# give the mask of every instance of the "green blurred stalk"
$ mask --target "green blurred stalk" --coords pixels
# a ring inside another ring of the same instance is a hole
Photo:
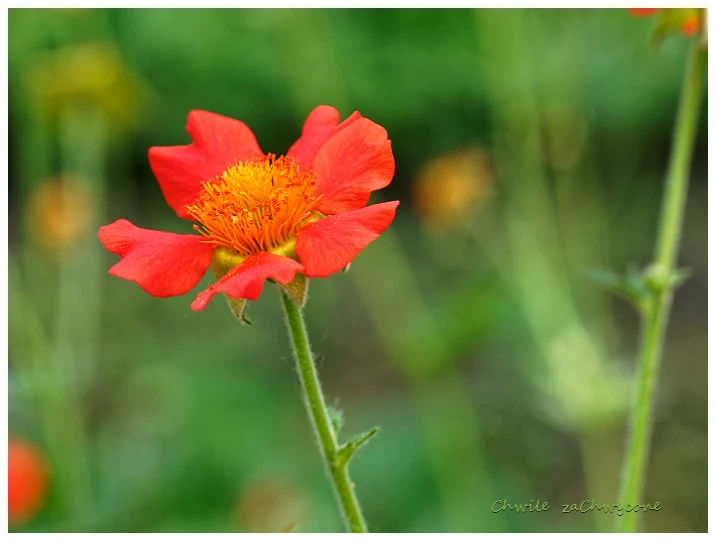
[[[50,150],[52,143],[51,131],[48,123],[38,117],[26,108],[20,108],[19,119],[21,127],[18,131],[19,139],[17,143],[18,165],[18,200],[26,204],[31,193],[49,176],[51,169],[51,154]],[[24,219],[21,226],[23,245],[31,234],[27,229],[29,222]]]
[[[349,478],[347,461],[340,460],[337,436],[330,419],[318,376],[301,310],[286,293],[281,291],[286,323],[291,341],[301,383],[303,388],[306,406],[319,446],[324,463],[329,474],[348,530],[353,533],[364,533],[368,531],[357,497],[354,490],[354,485]]]
[[[59,127],[63,176],[77,182],[89,196],[92,207],[85,210],[93,217],[71,247],[62,253],[58,265],[57,305],[52,356],[55,373],[54,385],[58,386],[55,399],[61,401],[56,420],[61,434],[52,436],[56,443],[63,480],[63,497],[67,503],[68,527],[75,530],[91,519],[94,501],[91,477],[91,465],[87,421],[83,404],[83,395],[94,379],[94,365],[96,360],[100,317],[99,288],[101,275],[99,253],[95,234],[104,196],[104,170],[105,124],[103,116],[96,108],[67,104],[61,113]]]
[[[9,297],[9,336],[11,341],[15,340],[28,346],[17,358],[23,360],[18,365],[19,379],[32,398],[38,411],[43,432],[44,442],[53,458],[53,462],[60,465],[64,463],[63,442],[65,430],[61,421],[67,410],[63,399],[62,386],[56,384],[61,375],[52,346],[40,316],[34,306],[26,285],[27,279],[23,279],[22,272],[16,262],[16,257],[10,256],[8,261],[9,281],[9,289],[12,293]],[[59,468],[54,477],[54,484],[62,487],[66,486],[63,468]],[[57,492],[63,498],[67,493],[62,489]]]
[[[62,163],[63,175],[78,183],[86,194],[91,205],[86,211],[91,218],[73,247],[64,254],[60,262],[59,307],[57,317],[57,337],[58,347],[67,357],[69,363],[73,363],[79,379],[86,382],[93,379],[94,363],[98,354],[98,347],[101,279],[104,274],[102,263],[103,256],[95,234],[101,224],[105,195],[105,175],[104,164],[105,156],[106,126],[104,115],[96,107],[67,104],[64,108],[60,123],[60,142],[62,149]]]
[[[26,287],[20,276],[20,271],[11,258],[9,265],[12,281],[12,291],[10,307],[13,321],[19,322],[16,327],[11,326],[11,336],[17,340],[23,338],[30,347],[23,355],[21,370],[22,379],[37,408],[44,437],[52,462],[52,474],[54,491],[64,512],[64,529],[69,531],[78,529],[78,520],[85,497],[83,488],[87,480],[84,472],[85,465],[83,418],[77,413],[80,408],[78,398],[69,387],[66,368],[54,345],[47,335],[39,315],[27,293]]]
[[[35,401],[52,461],[55,492],[63,511],[64,529],[68,531],[78,530],[91,515],[92,496],[86,423],[82,403],[82,392],[89,375],[88,368],[95,357],[99,322],[97,301],[99,278],[97,260],[92,244],[96,242],[94,224],[89,224],[74,248],[67,248],[60,256],[57,267],[57,303],[53,336],[45,332],[39,311],[33,308],[31,296],[20,286],[14,292],[13,311],[21,313],[22,328],[18,326],[17,333],[25,333],[33,347],[27,352],[27,364],[19,366]],[[104,142],[104,123],[97,112],[66,105],[59,123],[59,139],[61,147],[62,175],[82,182],[98,208],[102,198],[102,169]],[[45,119],[27,115],[27,137],[21,152],[22,203],[27,204],[27,193],[38,186],[49,174],[49,157],[50,131]],[[31,232],[23,227],[22,252],[25,281],[30,284],[46,279],[49,272],[44,266],[42,253],[32,246]],[[17,265],[10,268],[18,281],[23,273]],[[89,213],[95,209],[85,209]]]
[[[563,188],[555,200],[538,153],[544,129],[540,117],[541,102],[538,95],[535,71],[541,68],[530,58],[530,40],[536,36],[530,29],[530,18],[538,15],[520,9],[508,10],[476,10],[478,37],[482,45],[483,77],[487,84],[487,95],[495,123],[496,138],[495,153],[502,177],[511,179],[502,186],[508,201],[504,214],[505,244],[489,239],[481,239],[480,244],[503,277],[511,293],[521,307],[542,361],[532,364],[533,377],[545,377],[559,382],[558,368],[549,362],[554,344],[568,330],[583,337],[585,350],[593,353],[597,359],[603,359],[601,343],[593,339],[582,318],[576,296],[569,281],[569,260],[566,255],[562,231],[570,226],[568,221],[572,216],[559,213],[558,204],[564,207],[567,194]],[[586,494],[590,498],[603,493],[601,472],[593,457],[593,445],[607,445],[599,434],[589,434],[592,429],[573,417],[568,400],[561,404],[578,440],[584,471]],[[590,221],[580,226],[580,243],[587,228],[595,225]],[[596,527],[599,520],[592,516]]]
[[[689,172],[697,130],[707,67],[707,51],[703,49],[700,40],[693,40],[685,74],[678,113],[675,126],[673,145],[667,175],[655,252],[655,259],[648,278],[651,282],[652,298],[642,311],[642,335],[635,393],[620,491],[619,502],[625,504],[641,504],[651,439],[653,402],[674,288],[675,267],[679,246],[689,180]],[[637,525],[637,513],[624,513],[617,521],[617,530],[624,532],[635,532]]]

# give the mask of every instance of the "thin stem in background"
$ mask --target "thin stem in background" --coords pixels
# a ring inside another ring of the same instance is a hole
[[[72,489],[67,496],[71,503],[72,520],[77,524],[85,524],[93,519],[96,500],[91,473],[91,447],[86,413],[82,397],[86,389],[90,388],[95,377],[95,365],[98,357],[99,315],[101,308],[100,280],[102,255],[95,234],[102,222],[101,213],[103,207],[105,178],[104,170],[106,125],[103,114],[97,108],[66,104],[60,118],[60,137],[63,175],[80,185],[89,198],[91,208],[86,209],[91,218],[72,247],[65,250],[58,263],[57,306],[54,333],[54,355],[58,371],[58,380],[65,401],[61,424],[64,436],[64,457],[62,462]]]
[[[348,529],[352,532],[361,533],[368,531],[353,485],[349,477],[346,463],[338,461],[339,447],[336,434],[331,422],[310,348],[309,341],[301,311],[292,299],[283,291],[281,292],[286,321],[303,390],[306,407],[313,426],[325,465],[328,471]]]
[[[103,223],[106,177],[105,165],[108,127],[104,114],[95,107],[85,107],[69,104],[64,107],[60,125],[60,135],[63,175],[78,185],[87,196],[90,207],[85,211],[89,216],[88,222],[70,249],[65,250],[59,263],[58,306],[56,336],[58,350],[81,385],[90,385],[95,376],[95,365],[99,354],[98,339],[100,335],[101,289],[104,254],[95,233]]]
[[[635,396],[621,483],[619,502],[632,505],[642,503],[645,476],[651,439],[653,399],[673,295],[675,266],[678,252],[688,187],[689,172],[698,123],[707,66],[707,53],[698,40],[694,40],[686,69],[666,181],[655,253],[655,262],[651,269],[652,299],[642,311],[642,335]],[[624,513],[617,521],[617,530],[624,532],[632,532],[636,530],[638,516],[634,513]]]

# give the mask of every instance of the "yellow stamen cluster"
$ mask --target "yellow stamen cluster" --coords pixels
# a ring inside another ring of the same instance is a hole
[[[188,214],[202,224],[193,227],[205,237],[205,241],[233,249],[243,255],[272,250],[294,238],[297,232],[312,215],[312,208],[319,198],[312,195],[315,188],[315,173],[309,170],[302,170],[292,157],[269,155],[248,161],[238,162],[214,180],[203,183],[200,194],[193,204],[187,207]]]

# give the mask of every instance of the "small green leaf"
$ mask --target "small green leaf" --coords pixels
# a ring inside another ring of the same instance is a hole
[[[674,270],[670,278],[670,286],[675,289],[681,286],[684,282],[690,278],[693,274],[691,270],[687,268],[682,268]]]
[[[340,447],[334,464],[339,467],[343,467],[351,460],[358,450],[370,441],[379,431],[379,427],[376,426],[371,430],[358,435]]]
[[[649,302],[651,297],[649,288],[642,273],[637,270],[636,267],[630,267],[624,276],[611,270],[604,268],[591,268],[586,270],[586,276],[596,283],[631,302],[638,309],[643,309],[645,305]]]

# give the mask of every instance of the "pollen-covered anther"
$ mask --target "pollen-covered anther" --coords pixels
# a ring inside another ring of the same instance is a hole
[[[243,255],[269,251],[291,240],[311,216],[313,207],[320,198],[313,195],[316,184],[314,172],[300,168],[293,158],[269,154],[263,157],[236,163],[215,179],[204,183],[200,194],[194,202],[187,207],[188,213],[201,224],[193,227],[204,236],[207,242],[231,248]]]

